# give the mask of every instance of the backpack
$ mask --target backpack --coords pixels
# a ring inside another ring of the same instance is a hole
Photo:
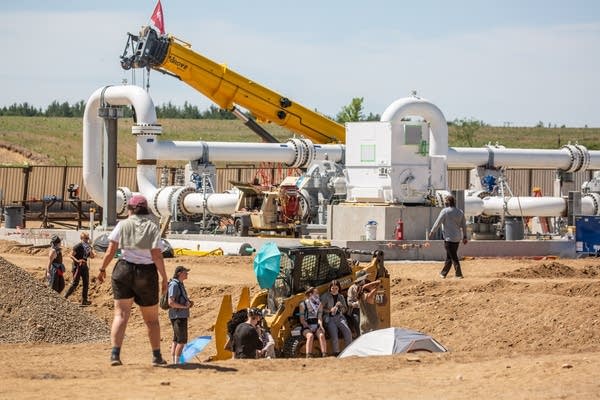
[[[159,307],[164,310],[168,310],[170,309],[169,302],[169,291],[167,288],[167,290],[164,294],[160,296],[159,301]],[[178,281],[179,292],[180,290],[180,296],[183,297],[182,292],[183,294],[183,291],[180,283]],[[170,286],[172,279],[169,282],[168,286]]]
[[[168,289],[164,294],[160,296],[159,303],[160,308],[164,310],[169,310],[170,306],[169,307],[168,294]]]

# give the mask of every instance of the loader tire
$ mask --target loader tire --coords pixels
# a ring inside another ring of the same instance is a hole
[[[283,348],[283,358],[304,358],[306,355],[305,351],[305,347],[306,339],[300,336],[290,336],[285,340]]]

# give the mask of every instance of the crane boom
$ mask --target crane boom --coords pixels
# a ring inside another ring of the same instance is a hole
[[[190,45],[180,41],[172,36],[158,35],[155,30],[144,26],[139,36],[128,34],[134,53],[127,57],[127,46],[121,60],[121,64],[124,69],[137,68],[151,68],[174,76],[196,89],[222,108],[236,112],[236,106],[240,106],[248,110],[260,121],[275,123],[304,136],[316,143],[345,143],[345,127],[321,114],[311,110],[229,69],[224,65],[215,62],[192,50]]]

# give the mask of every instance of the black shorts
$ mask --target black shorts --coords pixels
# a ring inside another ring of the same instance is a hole
[[[134,302],[140,306],[150,306],[157,305],[159,297],[158,292],[159,288],[158,281],[158,273],[155,264],[134,264],[120,259],[116,264],[112,273],[112,282],[113,298],[116,300],[134,298]]]
[[[188,340],[188,318],[177,318],[175,319],[171,319],[171,322],[173,329],[174,334],[173,338],[173,342],[180,344],[185,344]]]

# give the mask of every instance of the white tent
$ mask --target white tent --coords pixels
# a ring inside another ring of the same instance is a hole
[[[391,327],[370,332],[362,335],[355,340],[340,353],[339,358],[354,356],[366,356],[389,355],[399,353],[406,353],[418,351],[437,352],[445,352],[448,350],[434,339],[426,334],[401,328]]]

